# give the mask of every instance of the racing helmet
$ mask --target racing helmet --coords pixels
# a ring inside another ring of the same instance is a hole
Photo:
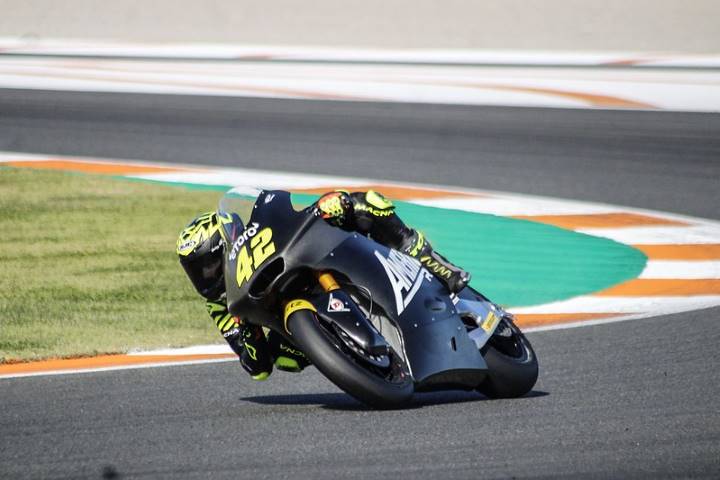
[[[224,255],[224,242],[220,231],[221,227],[216,212],[207,212],[198,216],[187,225],[180,234],[177,241],[177,252],[181,264],[198,293],[209,300],[216,300],[220,298],[225,289],[223,265]]]

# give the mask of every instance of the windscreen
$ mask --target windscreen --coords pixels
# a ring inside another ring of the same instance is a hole
[[[238,213],[246,206],[248,201],[252,201],[254,198],[243,189],[237,187],[228,191],[221,199],[218,206],[218,215],[222,228],[222,235],[228,244],[232,244],[244,230],[244,224]]]

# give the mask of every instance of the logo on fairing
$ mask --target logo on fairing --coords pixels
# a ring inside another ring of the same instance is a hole
[[[377,251],[373,252],[384,268],[392,286],[396,302],[396,308],[399,316],[411,302],[419,289],[424,279],[431,280],[433,275],[424,269],[418,261],[395,250],[391,250],[386,258]]]
[[[332,293],[330,293],[328,305],[327,310],[329,312],[346,312],[350,311],[342,300],[337,298],[333,297]]]
[[[247,240],[253,237],[257,234],[258,230],[259,224],[254,222],[248,227],[244,231],[234,243],[231,250],[229,254],[229,260],[235,260],[240,249]]]

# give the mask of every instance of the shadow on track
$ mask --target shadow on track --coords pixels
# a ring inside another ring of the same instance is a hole
[[[246,397],[242,397],[241,400],[264,405],[319,405],[322,409],[346,411],[359,411],[376,410],[366,406],[345,393],[320,393],[316,394],[278,395],[270,395]],[[492,400],[476,392],[454,391],[445,391],[447,392],[416,393],[411,404],[405,409],[415,409],[424,407],[454,403],[480,402]],[[546,392],[533,390],[522,398],[544,397],[550,394]]]

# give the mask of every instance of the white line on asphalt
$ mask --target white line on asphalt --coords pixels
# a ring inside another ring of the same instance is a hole
[[[104,367],[84,369],[62,370],[21,373],[4,374],[0,374],[0,380],[5,379],[30,377],[80,374],[121,370],[143,369],[175,366],[194,365],[237,361],[237,358],[222,358],[220,359],[210,359],[186,361],[178,361],[159,363],[138,364],[128,365],[121,365],[109,367]]]

